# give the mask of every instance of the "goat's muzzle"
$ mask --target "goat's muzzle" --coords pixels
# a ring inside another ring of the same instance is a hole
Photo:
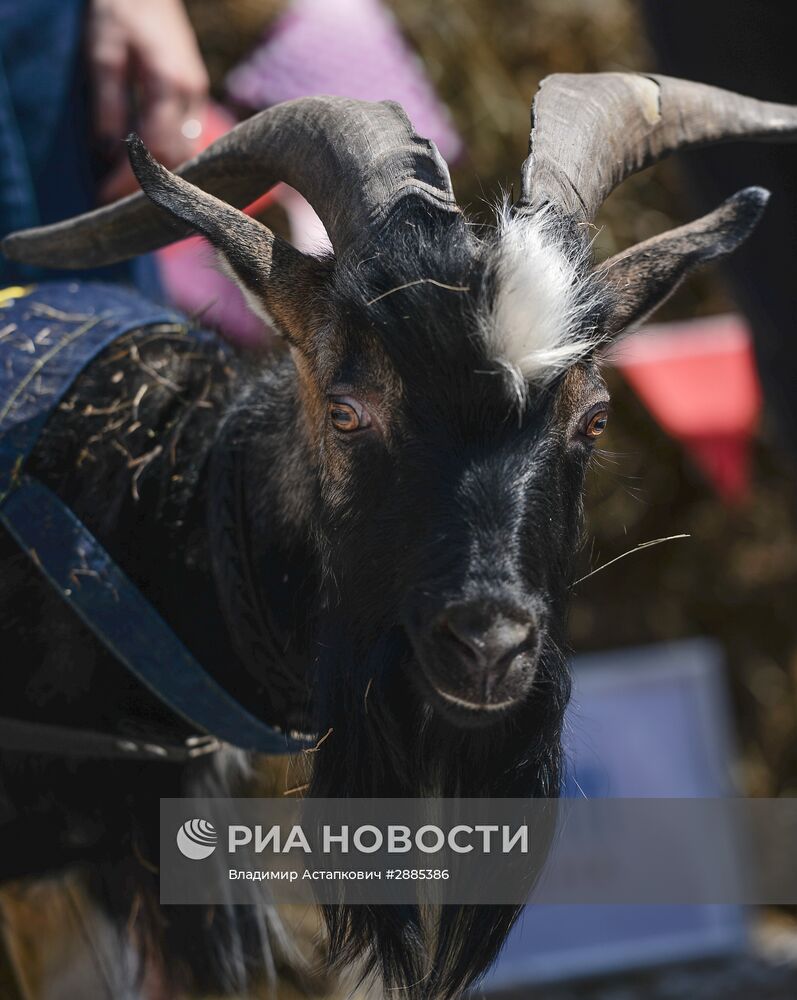
[[[489,725],[517,705],[528,693],[533,683],[542,642],[542,617],[538,611],[514,601],[489,599],[460,601],[448,604],[428,617],[415,614],[413,624],[408,629],[415,655],[420,684],[433,707],[449,720],[460,726]]]

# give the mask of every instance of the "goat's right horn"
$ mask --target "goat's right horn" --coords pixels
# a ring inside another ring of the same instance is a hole
[[[401,107],[393,102],[372,103],[336,97],[312,97],[286,102],[268,109],[241,123],[176,172],[179,177],[239,209],[255,201],[264,191],[281,181],[297,189],[314,207],[326,227],[336,253],[367,240],[405,196],[420,198],[431,208],[447,212],[458,212],[446,164],[433,143],[416,135]],[[195,228],[190,222],[170,217],[149,201],[143,193],[136,193],[118,202],[64,222],[10,234],[1,244],[6,257],[33,265],[75,269],[109,264],[145,253],[190,235]]]
[[[577,224],[591,223],[604,200],[625,178],[678,150],[740,139],[797,139],[797,108],[753,99],[711,86],[665,76],[628,73],[601,73],[593,74],[557,74],[544,79],[533,104],[529,155],[522,169],[522,191],[515,210],[531,212],[550,204]]]

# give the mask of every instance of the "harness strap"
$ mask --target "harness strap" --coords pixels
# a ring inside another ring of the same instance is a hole
[[[24,475],[0,509],[0,519],[24,550],[28,552],[46,579],[117,659],[163,703],[201,732],[211,733],[228,744],[272,755],[299,749],[288,736],[267,725],[246,710],[204,670],[152,606],[76,516],[53,492],[35,479]]]
[[[120,758],[147,761],[158,760],[179,763],[185,763],[196,758],[220,750],[222,744],[212,736],[201,736],[189,737],[181,744],[129,738],[108,733],[4,717],[0,717],[1,748],[8,751],[54,755],[61,757],[88,757],[96,759]]]
[[[307,744],[264,723],[238,703],[199,663],[154,608],[78,518],[48,487],[25,473],[24,468],[45,423],[83,368],[104,348],[129,330],[164,323],[185,325],[182,316],[157,307],[135,294],[112,286],[55,284],[41,287],[41,301],[29,300],[29,309],[48,319],[34,337],[7,323],[13,342],[5,363],[12,376],[10,395],[0,404],[0,520],[53,587],[116,658],[163,703],[199,731],[242,749],[271,754],[293,753]],[[74,754],[82,748],[111,750],[111,741],[124,756],[139,753],[144,743],[111,737],[98,741],[104,734],[85,734],[86,739],[66,738],[60,727],[20,723],[8,732],[20,742],[33,725]],[[185,746],[165,748],[167,756],[184,752]],[[210,745],[206,736],[196,737],[193,746]],[[92,311],[87,315],[77,309],[88,302]],[[89,293],[76,302],[75,293],[81,290]],[[144,757],[163,756],[143,749]]]

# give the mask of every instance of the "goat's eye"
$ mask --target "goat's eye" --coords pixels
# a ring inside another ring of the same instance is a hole
[[[328,413],[331,423],[338,431],[346,433],[368,428],[371,422],[368,412],[358,401],[349,397],[331,397],[328,404]]]
[[[600,403],[590,409],[584,416],[580,429],[580,433],[589,440],[593,440],[601,436],[607,427],[609,414],[608,408],[605,403]]]

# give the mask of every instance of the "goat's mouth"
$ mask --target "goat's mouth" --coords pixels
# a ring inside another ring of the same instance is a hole
[[[475,702],[449,692],[436,685],[432,684],[432,688],[436,695],[444,701],[447,706],[453,706],[456,710],[471,713],[482,713],[489,715],[496,713],[502,713],[514,707],[522,699],[515,697],[498,701],[489,701]]]
[[[431,611],[423,609],[407,616],[405,629],[413,651],[413,673],[426,703],[442,717],[461,728],[493,725],[525,701],[533,685],[545,632],[543,613],[530,601],[522,602],[505,597],[491,597],[487,599],[451,600]]]
[[[479,694],[471,690],[453,691],[438,680],[432,678],[421,664],[418,673],[423,679],[422,686],[425,690],[426,698],[431,707],[451,723],[463,728],[482,727],[490,726],[507,717],[525,701],[531,684],[512,691],[496,691],[489,695]]]
[[[491,691],[479,690],[470,685],[454,685],[450,676],[440,677],[437,671],[416,654],[411,663],[409,669],[423,699],[439,716],[458,728],[482,728],[492,726],[507,718],[524,703],[533,684],[533,679],[536,672],[536,655],[522,654],[525,665],[523,682],[497,686]]]
[[[468,691],[459,693],[449,690],[438,681],[432,679],[422,665],[415,660],[410,668],[421,696],[427,705],[441,718],[456,728],[463,729],[487,728],[497,724],[512,714],[525,701],[525,693],[493,699],[480,699]]]

